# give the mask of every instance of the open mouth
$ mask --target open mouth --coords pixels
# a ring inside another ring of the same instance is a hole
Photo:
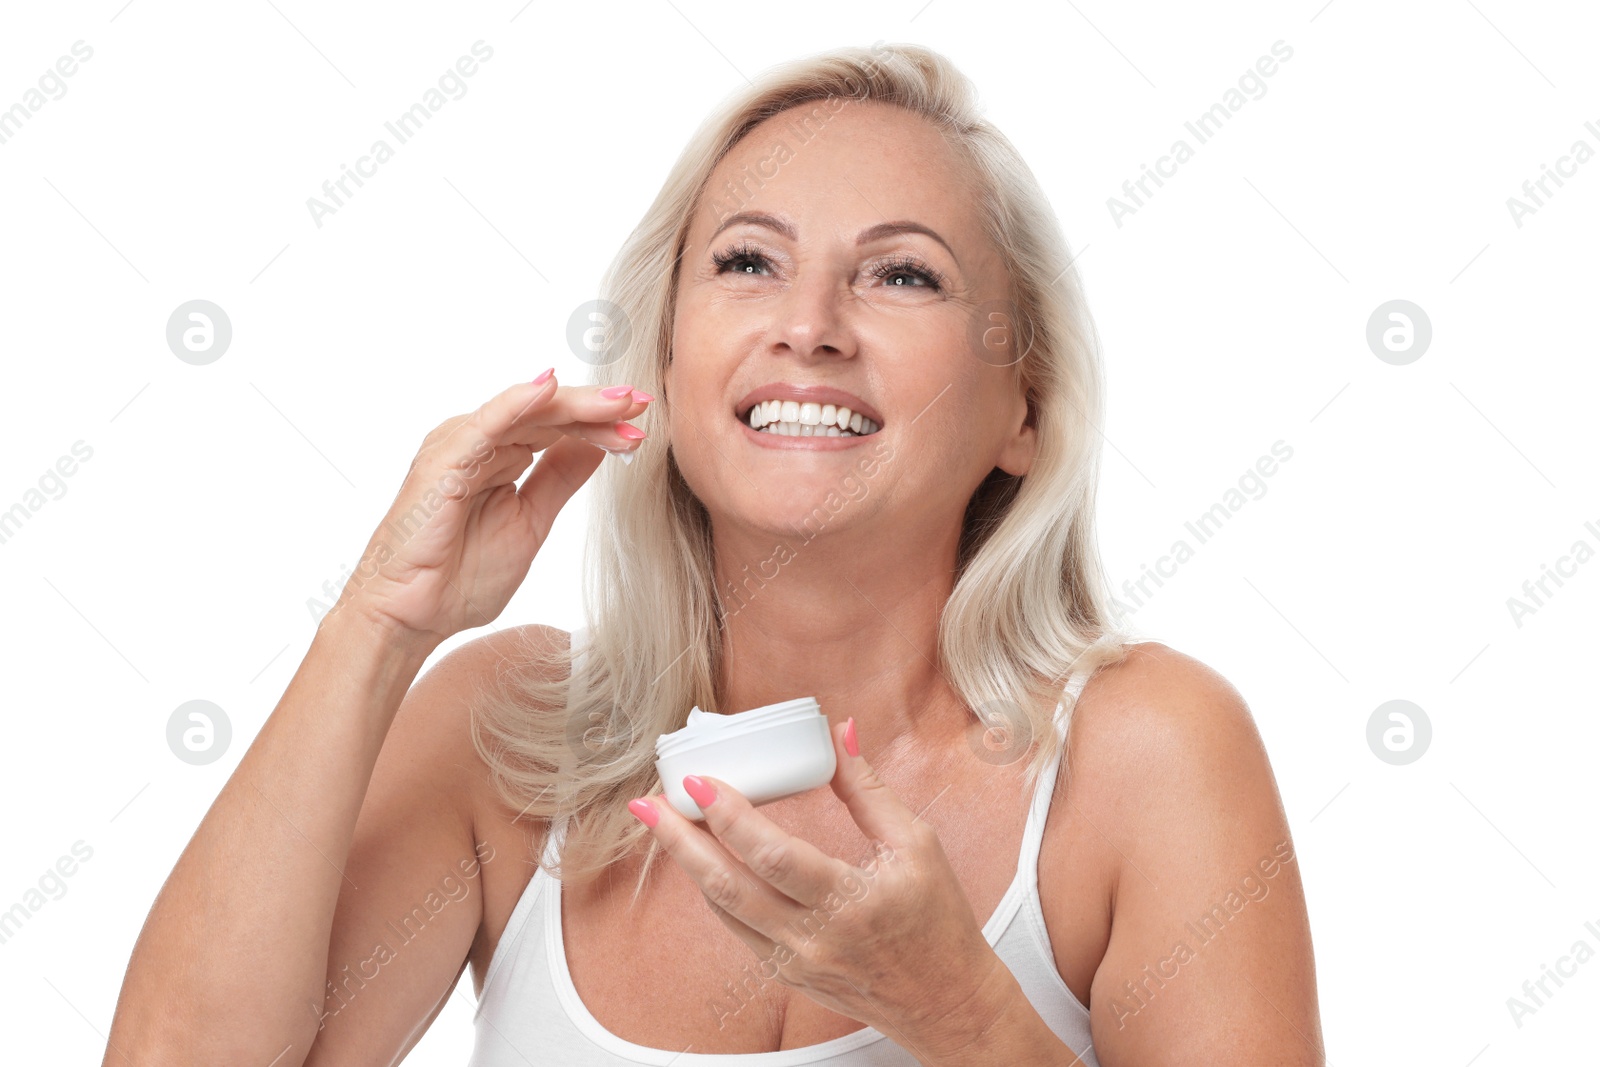
[[[774,399],[756,403],[738,415],[741,421],[757,432],[789,436],[860,437],[878,432],[881,428],[877,423],[858,412],[831,404]]]

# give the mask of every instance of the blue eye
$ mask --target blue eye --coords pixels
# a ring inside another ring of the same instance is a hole
[[[873,276],[881,279],[906,276],[921,279],[923,286],[938,292],[942,287],[943,277],[939,272],[912,256],[904,255],[874,267],[872,272]],[[894,283],[885,283],[895,287],[918,287]]]
[[[755,273],[747,269],[746,264],[763,264],[770,265],[770,261],[750,244],[741,244],[721,253],[715,254],[713,260],[719,275],[732,269],[739,273]]]

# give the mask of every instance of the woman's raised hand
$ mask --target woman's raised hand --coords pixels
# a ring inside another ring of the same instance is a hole
[[[626,385],[559,387],[551,370],[533,381],[510,387],[471,413],[447,419],[426,436],[387,515],[378,527],[328,618],[353,615],[391,629],[405,639],[435,644],[464,629],[487,624],[498,616],[526,575],[561,508],[597,468],[604,451],[633,451],[646,434],[623,421],[640,415],[653,398]],[[519,490],[517,482],[539,451],[544,453]]]

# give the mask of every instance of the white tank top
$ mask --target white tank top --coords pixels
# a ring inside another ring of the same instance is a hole
[[[629,1042],[604,1029],[580,1000],[568,968],[561,925],[561,882],[539,866],[516,904],[493,955],[474,1019],[476,1039],[469,1067],[573,1067],[644,1065],[655,1067],[796,1067],[816,1065],[847,1067],[918,1067],[913,1054],[871,1026],[820,1044],[756,1054],[706,1054],[687,1049],[658,1049]],[[1037,882],[1039,849],[1060,760],[1059,753],[1039,776],[1027,817],[1015,876],[981,932],[1015,976],[1025,995],[1054,1033],[1082,1055],[1085,1067],[1099,1067],[1091,1043],[1089,1012],[1058,975],[1041,908]],[[558,821],[549,835],[544,860],[551,863],[564,823]],[[1075,698],[1087,678],[1073,675],[1065,691]],[[1064,736],[1063,708],[1058,702],[1055,721],[1058,736]],[[584,634],[582,628],[571,637],[576,649]]]

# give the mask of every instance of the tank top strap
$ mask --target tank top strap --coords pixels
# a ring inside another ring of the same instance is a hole
[[[1041,771],[1035,783],[1026,822],[1019,858],[1019,868],[1025,872],[1025,883],[1030,893],[1037,895],[1038,859],[1051,802],[1064,757],[1070,719],[1078,697],[1092,672],[1079,668],[1072,671],[1053,714],[1052,723],[1058,741],[1056,753]]]
[[[570,649],[574,656],[581,655],[587,643],[589,635],[589,629],[585,626],[581,626],[574,629],[570,635]],[[572,677],[569,677],[569,697],[572,690]]]

